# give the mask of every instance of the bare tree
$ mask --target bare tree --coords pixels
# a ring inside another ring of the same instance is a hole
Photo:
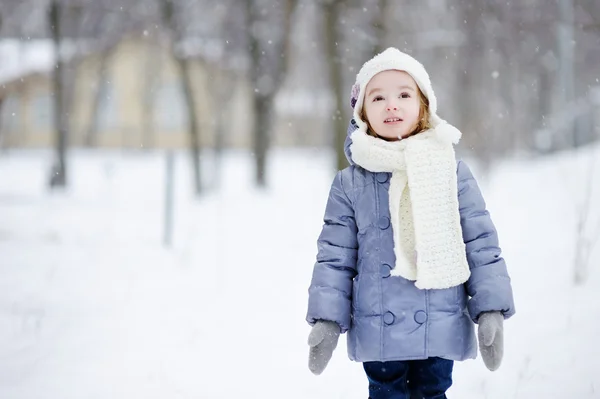
[[[249,33],[249,43],[251,64],[250,69],[250,79],[255,85],[251,99],[254,116],[253,133],[253,147],[256,163],[255,180],[258,187],[266,187],[267,154],[272,126],[273,101],[278,90],[281,86],[287,72],[290,47],[291,19],[298,0],[286,0],[281,3],[267,2],[263,0],[247,0],[246,7],[247,29]],[[279,27],[279,32],[274,31]]]
[[[573,4],[572,0],[558,0],[559,10],[559,19],[557,22],[557,46],[559,57],[558,82],[559,84],[558,91],[561,101],[562,108],[567,108],[575,100],[574,73],[574,49]],[[566,130],[567,135],[562,135],[566,142],[561,146],[565,148],[571,146],[575,147],[575,143],[576,135],[574,130],[576,125],[573,122]]]
[[[188,125],[188,129],[190,141],[190,147],[194,172],[194,185],[196,194],[200,196],[202,189],[200,156],[201,148],[199,126],[196,110],[196,100],[191,73],[191,61],[183,54],[177,51],[177,44],[181,42],[184,36],[181,30],[181,26],[176,19],[176,13],[182,11],[175,8],[175,4],[174,0],[162,0],[162,15],[171,35],[171,52],[179,71],[180,76],[187,107]]]
[[[600,240],[600,215],[594,213],[597,209],[592,205],[598,202],[593,200],[594,175],[597,160],[596,155],[592,153],[588,162],[587,171],[588,175],[585,184],[584,191],[583,203],[579,210],[577,218],[577,230],[575,236],[575,248],[574,271],[573,279],[576,285],[583,284],[587,279],[590,260],[594,249]]]
[[[214,117],[213,121],[214,129],[215,163],[213,180],[216,187],[219,183],[221,178],[222,156],[225,144],[225,140],[228,133],[227,128],[230,112],[220,104],[229,104],[233,98],[235,87],[238,83],[239,79],[236,73],[219,65],[210,65],[211,73],[211,78],[208,82],[209,91],[217,105],[214,109]]]
[[[96,146],[97,134],[100,121],[100,106],[102,99],[107,96],[108,78],[108,68],[112,53],[112,50],[105,50],[101,52],[97,72],[96,83],[94,89],[94,93],[92,107],[92,111],[87,130],[85,134],[85,144],[90,147]]]
[[[5,115],[3,108],[5,106],[5,102],[4,98],[0,97],[0,149],[4,148],[4,139],[3,118]]]
[[[96,26],[92,29],[97,37],[95,48],[99,58],[91,108],[91,116],[86,130],[84,136],[84,143],[88,146],[95,146],[101,117],[100,112],[101,104],[108,94],[109,68],[113,56],[119,43],[128,30],[137,28],[138,23],[132,24],[130,13],[118,12],[102,2],[108,0],[101,0],[94,3],[83,3],[85,16],[84,17],[87,23],[93,22]],[[138,18],[143,18],[143,16],[138,16]]]
[[[55,48],[55,56],[56,66],[53,70],[54,108],[55,138],[56,151],[54,163],[51,170],[51,174],[49,184],[51,188],[57,187],[64,188],[67,184],[67,163],[66,156],[68,137],[68,127],[67,116],[64,110],[65,101],[64,70],[64,64],[61,49],[61,19],[62,6],[58,0],[52,0],[50,4],[49,15],[49,20]]]
[[[588,31],[600,31],[600,2],[593,0],[574,0],[576,5],[581,7],[585,12],[588,19],[582,26],[583,30]]]
[[[146,44],[145,53],[146,61],[143,67],[143,72],[145,84],[141,92],[142,100],[142,144],[144,148],[149,148],[153,147],[156,139],[156,130],[153,117],[155,93],[158,85],[162,62],[161,57],[161,53],[157,44],[148,42]]]
[[[481,99],[486,91],[488,79],[483,76],[486,69],[486,35],[484,5],[479,1],[467,2],[461,2],[461,18],[464,18],[464,30],[466,38],[466,43],[460,50],[460,66],[458,71],[460,84],[463,90],[460,111],[461,127],[465,135],[463,141],[478,154],[485,170],[492,160],[493,146],[489,145],[490,137],[485,124],[488,119],[484,111],[487,104]],[[476,62],[479,67],[472,67]]]
[[[328,69],[328,74],[332,91],[334,95],[335,103],[335,108],[333,116],[333,120],[334,138],[333,143],[336,156],[336,168],[339,170],[343,169],[348,165],[344,151],[344,144],[346,136],[346,131],[347,121],[344,120],[342,109],[348,104],[344,99],[344,77],[342,71],[342,65],[338,50],[338,46],[341,42],[341,36],[337,28],[340,17],[342,0],[324,0],[322,5],[323,9],[323,25],[325,36],[326,57]]]
[[[389,4],[388,0],[378,0],[378,11],[375,15],[373,25],[375,32],[376,38],[376,42],[374,50],[374,54],[379,53],[384,50],[385,41],[387,30],[386,24],[385,23],[387,14],[389,10]]]

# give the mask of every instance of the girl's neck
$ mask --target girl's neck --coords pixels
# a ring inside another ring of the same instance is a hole
[[[375,132],[373,132],[374,137],[381,139],[388,142],[394,142],[403,140],[413,136],[421,132],[415,130],[407,136],[403,138],[400,138],[396,137],[392,138],[384,137],[379,135]]]

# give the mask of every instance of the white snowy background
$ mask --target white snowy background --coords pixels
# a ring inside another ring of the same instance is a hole
[[[223,186],[199,200],[193,200],[188,153],[177,153],[175,169],[174,245],[163,246],[165,182],[165,155],[161,152],[71,150],[69,190],[51,193],[45,188],[52,154],[49,150],[13,150],[0,152],[0,399],[162,398],[367,398],[367,382],[360,364],[348,361],[344,338],[324,374],[314,377],[307,368],[309,327],[305,321],[307,296],[325,204],[333,173],[330,153],[310,150],[274,151],[269,173],[271,188],[259,191],[252,186],[253,162],[250,154],[231,152],[224,158]],[[600,218],[600,159],[600,147],[594,146],[535,160],[513,159],[500,164],[487,175],[477,174],[497,229],[513,282],[517,313],[506,325],[505,359],[499,371],[489,373],[480,358],[456,364],[450,398],[600,398],[600,274],[600,251],[597,245],[590,259],[586,282],[573,285],[577,224],[593,165],[592,213],[588,216],[590,237]]]

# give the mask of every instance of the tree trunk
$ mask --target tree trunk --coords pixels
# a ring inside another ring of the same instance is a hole
[[[64,102],[64,86],[63,81],[64,77],[63,73],[64,65],[61,56],[61,50],[60,46],[61,42],[60,21],[61,8],[59,4],[58,0],[53,0],[50,5],[50,24],[55,48],[56,66],[53,71],[54,103],[54,112],[56,156],[51,172],[49,184],[52,189],[56,187],[63,188],[67,186],[67,164],[66,159],[67,137],[68,133],[67,128],[66,114],[63,112]]]
[[[194,181],[195,192],[198,196],[202,193],[201,170],[201,164],[200,160],[201,146],[199,134],[199,126],[196,113],[196,102],[192,79],[190,73],[190,60],[183,58],[178,58],[177,62],[180,73],[184,94],[186,100],[188,117],[188,129],[190,141],[190,149],[193,163]]]
[[[251,98],[251,106],[254,111],[253,138],[253,146],[255,161],[255,181],[257,186],[263,188],[267,186],[266,170],[267,172],[268,151],[270,144],[270,137],[272,125],[272,108],[275,96],[284,80],[289,63],[288,58],[291,46],[291,18],[297,4],[296,0],[286,0],[283,18],[284,36],[275,52],[281,55],[282,60],[272,73],[273,87],[263,92],[256,88]],[[247,28],[250,33],[249,37],[250,53],[252,62],[251,71],[251,81],[259,82],[263,73],[261,59],[263,52],[260,41],[252,30],[258,21],[257,12],[253,9],[255,5],[253,1],[248,0],[246,4]]]
[[[581,285],[586,281],[589,273],[589,262],[594,248],[600,237],[600,219],[597,220],[597,225],[595,231],[591,228],[595,219],[593,213],[594,208],[592,199],[593,195],[594,177],[594,172],[596,169],[596,158],[591,155],[587,169],[587,177],[585,185],[585,191],[583,199],[583,204],[579,207],[575,245],[574,273],[573,277],[575,285]]]
[[[214,189],[220,188],[222,179],[223,153],[224,153],[225,139],[226,129],[225,131],[226,116],[225,112],[219,112],[218,110],[216,117],[214,132],[215,132],[214,163],[214,171],[212,180]]]
[[[5,134],[3,126],[3,122],[4,112],[3,108],[5,105],[4,100],[1,96],[0,99],[0,149],[4,148],[3,147],[4,134]],[[0,19],[0,29],[1,27],[1,17]]]
[[[269,145],[269,134],[271,126],[270,100],[269,96],[255,96],[253,106],[255,115],[254,124],[254,150],[256,165],[256,172],[255,177],[257,186],[262,188],[266,187],[266,175],[267,153]]]
[[[170,0],[163,0],[162,5],[162,15],[166,25],[169,29],[171,33],[171,53],[179,69],[182,86],[187,106],[188,120],[188,130],[190,138],[190,149],[192,157],[195,194],[200,195],[202,190],[201,181],[200,143],[199,126],[196,113],[196,102],[191,75],[190,66],[190,61],[184,56],[178,56],[176,49],[176,44],[181,37],[175,18],[174,3]]]
[[[232,111],[221,104],[230,104],[234,95],[237,82],[237,78],[233,73],[222,69],[218,66],[212,66],[210,74],[212,78],[207,81],[210,95],[214,100],[214,171],[212,179],[214,188],[218,188],[222,177],[222,158],[226,141],[226,137],[229,132],[226,128],[230,116]]]
[[[386,31],[385,21],[386,15],[388,11],[388,0],[379,0],[378,5],[379,9],[374,22],[373,25],[375,32],[376,41],[374,51],[374,55],[378,54],[384,50]]]
[[[561,109],[568,109],[571,105],[575,98],[574,85],[574,47],[573,36],[574,38],[573,25],[574,13],[572,0],[559,0],[559,19],[557,35],[557,47],[559,59],[558,80],[561,103],[560,105]],[[566,130],[557,132],[559,140],[565,141],[562,148],[577,147],[574,121],[572,121]]]
[[[485,174],[490,169],[495,153],[492,145],[493,139],[485,129],[486,106],[481,101],[487,95],[486,91],[490,86],[488,80],[484,75],[488,64],[486,51],[485,14],[482,13],[481,6],[478,2],[461,2],[462,13],[461,18],[465,20],[464,29],[466,41],[459,51],[461,58],[461,66],[458,72],[461,90],[464,94],[464,98],[461,102],[460,116],[465,146],[473,150]]]
[[[157,45],[149,42],[146,45],[146,60],[143,73],[145,78],[146,83],[142,90],[142,111],[143,115],[142,130],[142,146],[147,149],[154,147],[156,142],[156,132],[154,114],[154,100],[163,60],[160,51],[156,51]]]
[[[95,89],[92,107],[92,114],[90,118],[90,122],[85,137],[85,145],[89,147],[93,147],[97,145],[97,135],[99,127],[99,109],[102,98],[106,96],[107,82],[107,75],[109,55],[109,50],[101,52],[100,58],[100,63],[97,76],[97,84]]]
[[[255,160],[255,182],[257,186],[262,188],[266,187],[266,169],[268,141],[268,127],[269,123],[268,116],[262,111],[269,109],[266,107],[267,101],[266,94],[258,93],[255,89],[251,98],[251,107],[254,113],[253,132],[253,149]],[[256,22],[253,9],[253,2],[249,0],[246,2],[247,7],[248,28],[251,33],[249,37],[252,65],[251,70],[252,81],[256,83],[260,77],[260,62],[261,52],[259,40],[252,31]]]
[[[344,113],[342,112],[344,104],[343,97],[343,81],[342,68],[337,50],[337,44],[340,40],[337,28],[338,12],[338,1],[333,1],[324,5],[324,26],[326,50],[326,57],[328,65],[329,78],[332,90],[335,100],[335,106],[333,118],[334,132],[334,138],[333,143],[336,156],[336,169],[341,170],[348,166],[344,150],[344,144],[346,136],[346,124],[343,118]]]

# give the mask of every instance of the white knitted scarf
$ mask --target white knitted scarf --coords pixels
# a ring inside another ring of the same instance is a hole
[[[353,161],[365,169],[374,172],[392,172],[389,189],[389,206],[393,234],[396,263],[390,274],[414,281],[416,286],[421,289],[438,289],[449,288],[466,282],[470,275],[460,221],[457,186],[456,163],[453,142],[457,142],[460,137],[460,131],[445,122],[435,128],[396,142],[389,142],[367,135],[361,128],[351,134],[352,143],[350,148]]]

